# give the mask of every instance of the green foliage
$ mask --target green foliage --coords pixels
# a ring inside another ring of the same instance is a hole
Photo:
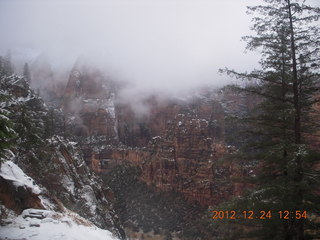
[[[11,54],[12,53],[8,52],[5,57],[1,57],[0,55],[0,76],[2,77],[6,75],[10,75],[13,74],[14,71],[13,70],[14,68],[12,63],[11,62]]]
[[[27,82],[30,84],[31,80],[31,74],[30,72],[28,63],[25,63],[23,71],[23,75]]]
[[[19,136],[17,140],[19,145],[19,148],[23,148],[25,150],[29,150],[33,147],[36,147],[43,143],[43,138],[42,140],[43,133],[43,129],[38,124],[38,119],[34,118],[35,117],[32,112],[29,112],[26,106],[22,105],[19,111],[15,117],[15,130],[18,134],[18,136]]]
[[[15,133],[13,129],[13,122],[9,119],[10,112],[4,108],[6,102],[8,102],[11,98],[11,96],[6,92],[2,90],[0,92],[0,160],[4,157],[5,151],[6,149],[10,149],[12,145],[12,140],[15,136]],[[0,71],[0,82],[2,82],[4,75],[5,74],[1,73],[1,68]],[[1,57],[0,59],[0,68],[1,66]]]
[[[53,136],[54,135],[64,135],[64,122],[63,115],[61,111],[50,106],[45,117],[44,118],[44,136],[45,138],[49,138]]]
[[[320,156],[319,152],[311,150],[308,137],[317,125],[311,118],[312,109],[316,101],[316,96],[319,92],[318,84],[319,80],[319,55],[318,46],[320,42],[319,33],[319,28],[312,23],[319,18],[320,9],[305,5],[304,1],[276,0],[264,0],[265,4],[249,8],[249,12],[254,15],[253,20],[254,24],[252,28],[257,35],[244,37],[248,44],[247,49],[252,50],[259,50],[261,54],[261,70],[256,70],[250,73],[239,73],[233,70],[223,70],[228,74],[248,82],[244,85],[234,86],[237,91],[259,96],[260,100],[255,109],[246,116],[243,124],[248,133],[245,137],[246,144],[244,149],[245,157],[238,158],[243,166],[255,166],[255,173],[248,176],[250,183],[254,183],[254,187],[247,192],[242,198],[235,199],[227,208],[236,208],[242,210],[251,210],[257,212],[268,210],[275,212],[287,210],[291,211],[302,210],[307,210],[309,216],[318,212],[320,203],[317,191],[320,181],[320,174],[314,167]],[[273,218],[262,224],[255,221],[242,223],[252,230],[244,232],[247,238],[272,239],[305,239],[311,231],[315,236],[320,233],[315,231],[320,225],[310,219],[286,219]]]
[[[21,153],[23,152],[27,152],[44,144],[45,134],[45,120],[48,115],[41,98],[34,93],[25,78],[10,73],[6,70],[0,74],[1,82],[0,80],[0,85],[1,117],[1,149],[10,147],[10,145]],[[5,64],[0,62],[3,70]]]
[[[0,108],[0,161],[4,156],[5,150],[8,149],[9,149],[12,144],[11,140],[14,138],[15,134],[14,130],[13,129],[13,125],[12,121],[8,118],[8,111],[7,111],[4,109]],[[0,96],[0,99],[3,99],[3,96]]]

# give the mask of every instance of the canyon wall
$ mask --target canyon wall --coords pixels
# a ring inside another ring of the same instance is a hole
[[[201,95],[183,99],[176,98],[162,99],[155,95],[143,98],[138,104],[149,111],[143,114],[138,114],[130,102],[117,101],[116,93],[112,87],[104,84],[99,75],[78,71],[72,71],[65,92],[62,106],[68,122],[66,126],[73,126],[74,129],[80,128],[83,130],[73,131],[78,137],[86,139],[82,147],[86,162],[96,173],[107,173],[115,166],[127,161],[141,169],[140,179],[145,182],[156,191],[176,191],[181,193],[191,202],[196,202],[204,206],[214,205],[226,200],[232,196],[240,194],[242,187],[227,181],[231,177],[241,174],[241,169],[232,163],[226,163],[219,160],[228,152],[232,151],[232,147],[225,144],[225,111],[221,102],[211,94]],[[97,91],[91,91],[94,85]],[[88,106],[88,102],[95,103]],[[237,107],[231,104],[232,109]],[[94,96],[90,93],[94,92]]]

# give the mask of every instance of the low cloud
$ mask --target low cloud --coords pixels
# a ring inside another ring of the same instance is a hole
[[[0,27],[5,34],[1,38],[0,50],[4,53],[8,48],[22,61],[32,62],[38,55],[45,54],[52,67],[53,71],[69,71],[79,58],[84,59],[93,65],[106,72],[112,79],[128,82],[132,89],[143,92],[159,90],[172,93],[182,90],[187,90],[203,85],[221,86],[228,81],[228,77],[217,75],[218,69],[226,66],[242,70],[251,69],[256,66],[257,58],[254,54],[243,55],[245,43],[240,42],[240,37],[249,33],[250,18],[245,13],[245,5],[256,2],[252,0],[240,4],[238,0],[218,1],[194,0],[72,0],[66,1],[58,0],[12,0],[0,2]]]

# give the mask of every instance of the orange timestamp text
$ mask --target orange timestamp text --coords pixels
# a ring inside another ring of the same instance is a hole
[[[232,220],[241,219],[247,219],[251,220],[258,219],[265,220],[278,218],[276,219],[282,219],[286,220],[293,219],[307,219],[307,211],[296,210],[294,211],[285,210],[281,211],[273,212],[269,210],[254,211],[250,210],[240,211],[236,211],[232,210],[228,211],[221,211],[216,210],[212,211],[212,219],[217,220],[228,219]]]

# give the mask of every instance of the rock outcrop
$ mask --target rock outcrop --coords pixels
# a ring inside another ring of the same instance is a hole
[[[250,108],[250,99],[237,96],[225,96],[232,93],[219,94],[220,99],[211,92],[186,99],[172,98],[163,99],[155,95],[143,98],[139,101],[134,101],[138,106],[127,100],[119,100],[112,83],[107,86],[98,73],[82,71],[72,71],[67,85],[62,106],[67,120],[66,126],[81,139],[85,139],[81,145],[86,163],[97,173],[104,173],[110,171],[113,167],[126,161],[140,168],[142,173],[140,179],[158,191],[177,191],[182,193],[189,201],[208,206],[217,204],[241,192],[241,188],[235,184],[227,183],[226,179],[233,175],[242,173],[236,166],[218,161],[232,148],[225,145],[225,114],[226,108],[230,112],[242,111],[241,107]],[[145,111],[136,111],[141,108]]]
[[[33,189],[23,186],[16,186],[14,180],[12,179],[6,179],[5,177],[1,176],[0,177],[0,202],[9,209],[13,210],[16,214],[20,214],[24,209],[29,208],[33,208],[44,209],[44,207],[38,195],[31,190]]]
[[[113,207],[113,191],[103,184],[101,180],[87,167],[83,158],[82,152],[77,143],[58,135],[52,135],[54,120],[50,115],[47,107],[42,100],[29,86],[23,78],[13,75],[1,77],[0,89],[6,89],[7,97],[0,103],[1,110],[5,111],[15,130],[15,135],[9,150],[0,161],[0,200],[6,207],[19,213],[26,208],[51,208],[62,212],[69,209],[99,226],[110,230],[122,239],[126,238]]]
[[[62,109],[65,115],[65,120],[66,132],[74,135],[83,136],[102,135],[107,136],[111,139],[116,138],[115,123],[115,108],[114,103],[115,93],[111,82],[104,78],[103,74],[98,71],[95,71],[82,67],[79,71],[76,67],[71,73],[63,96],[62,105]]]
[[[202,205],[211,205],[216,204],[226,197],[230,197],[232,193],[232,189],[223,189],[218,183],[220,176],[218,176],[218,169],[224,169],[229,176],[228,168],[220,167],[218,161],[224,154],[227,150],[223,143],[222,139],[215,136],[214,129],[210,128],[210,124],[208,120],[204,119],[194,118],[196,116],[189,114],[178,114],[167,123],[162,136],[156,136],[151,139],[146,147],[142,149],[137,148],[119,149],[113,149],[109,158],[119,162],[125,160],[142,169],[141,179],[157,191],[174,191],[181,192],[186,198],[192,202],[197,202]],[[221,194],[226,195],[222,199]]]

